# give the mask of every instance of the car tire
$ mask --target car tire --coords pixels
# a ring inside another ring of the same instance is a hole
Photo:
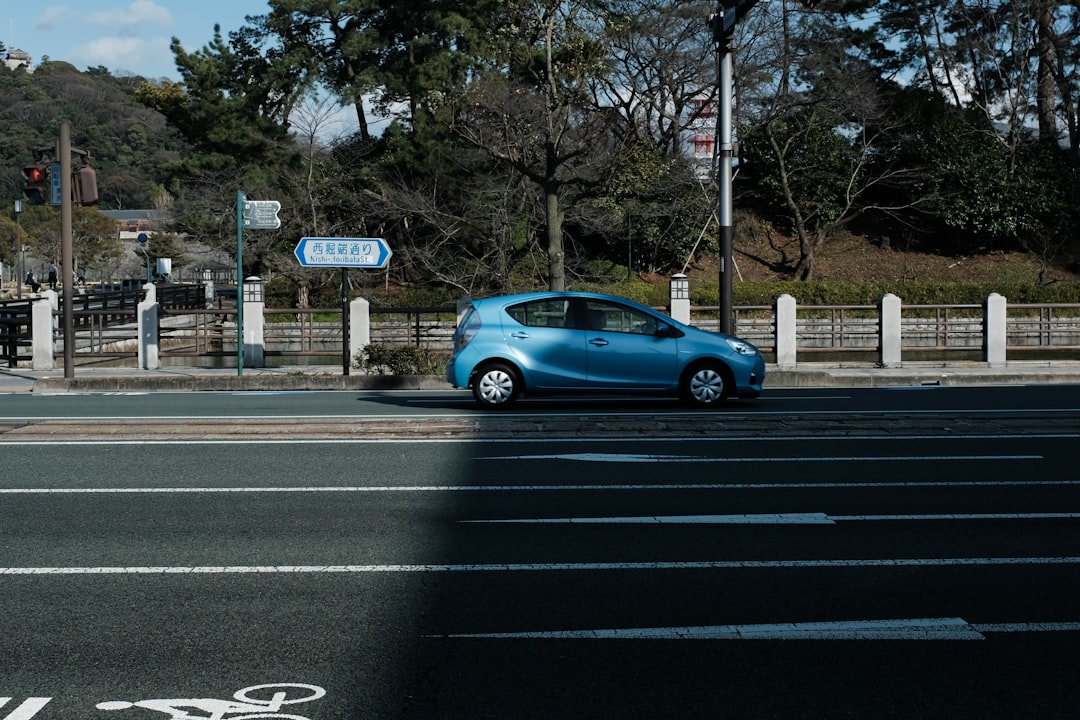
[[[521,387],[521,382],[517,373],[513,368],[504,363],[492,363],[482,367],[476,374],[472,384],[472,390],[475,400],[482,406],[489,409],[499,409],[509,407],[515,403],[520,393]]]
[[[680,398],[689,405],[700,408],[707,408],[719,406],[726,400],[729,391],[728,374],[725,367],[719,363],[713,362],[705,362],[691,367],[684,373],[680,386]]]

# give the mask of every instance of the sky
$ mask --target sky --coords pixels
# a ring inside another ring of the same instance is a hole
[[[114,74],[135,74],[151,79],[166,78],[179,81],[170,47],[171,38],[177,37],[186,51],[199,50],[213,39],[214,25],[219,24],[224,37],[244,25],[246,16],[266,14],[269,10],[268,0],[66,0],[29,2],[25,0],[0,0],[1,40],[8,49],[19,49],[28,53],[35,67],[45,56],[50,60],[68,62],[82,72],[91,67],[105,66]]]

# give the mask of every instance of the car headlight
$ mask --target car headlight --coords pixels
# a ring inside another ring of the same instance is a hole
[[[728,345],[737,353],[741,355],[750,356],[758,354],[757,348],[747,342],[734,338],[725,338]]]

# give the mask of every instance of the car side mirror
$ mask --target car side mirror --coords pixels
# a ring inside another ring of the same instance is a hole
[[[663,322],[658,322],[656,330],[654,334],[656,337],[679,338],[684,336],[684,332],[671,324]]]

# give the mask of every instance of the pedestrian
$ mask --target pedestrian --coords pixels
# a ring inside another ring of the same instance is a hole
[[[57,290],[58,271],[57,266],[53,263],[49,265],[48,274],[48,281],[49,285],[52,290]]]
[[[27,275],[25,280],[25,284],[29,286],[32,292],[37,293],[41,285],[37,281],[34,275],[32,269],[26,273]]]

